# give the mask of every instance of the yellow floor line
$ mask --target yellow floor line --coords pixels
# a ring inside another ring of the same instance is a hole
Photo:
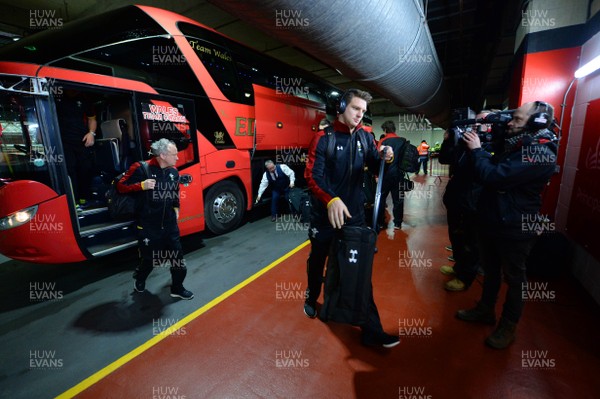
[[[303,243],[256,273],[237,285],[220,295],[167,329],[110,364],[56,397],[56,399],[63,399],[72,398],[85,390],[125,364],[157,344],[165,338],[229,297],[264,274],[278,265],[309,244],[308,240]]]

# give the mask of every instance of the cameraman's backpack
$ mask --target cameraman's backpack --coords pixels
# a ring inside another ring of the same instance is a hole
[[[407,140],[399,152],[400,158],[398,165],[399,169],[404,172],[413,173],[417,172],[419,169],[419,153],[416,146],[413,145]]]
[[[115,177],[112,181],[109,188],[106,193],[107,204],[109,216],[112,220],[122,221],[131,220],[135,217],[136,203],[137,196],[130,193],[128,194],[119,193],[117,189],[117,184],[121,178],[125,175],[125,171]],[[146,178],[150,176],[148,164],[144,161],[140,161],[140,166]]]

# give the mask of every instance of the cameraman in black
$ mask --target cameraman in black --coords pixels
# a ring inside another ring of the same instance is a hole
[[[447,213],[448,233],[452,248],[454,258],[456,262],[454,266],[442,266],[440,270],[443,274],[455,277],[444,284],[444,288],[449,291],[464,291],[468,289],[475,279],[478,267],[478,257],[476,219],[476,206],[481,186],[475,182],[474,171],[469,161],[468,150],[464,143],[457,140],[456,134],[452,130],[445,133],[439,156],[439,163],[449,165],[450,173],[450,178],[443,196],[443,200]],[[476,123],[474,126],[478,133],[488,133],[491,129],[491,125],[487,124]],[[476,115],[476,119],[482,119],[492,111],[484,110]]]
[[[505,152],[494,157],[482,149],[478,135],[471,132],[464,134],[463,139],[469,149],[476,179],[483,187],[477,207],[481,261],[485,272],[482,296],[475,308],[458,311],[456,315],[461,320],[495,325],[495,306],[503,275],[508,287],[500,321],[492,334],[486,338],[485,343],[493,348],[500,349],[508,347],[515,340],[515,330],[523,309],[523,290],[527,288],[526,271],[526,260],[536,239],[536,234],[524,228],[523,219],[538,215],[541,205],[541,192],[555,171],[557,150],[556,137],[548,129],[553,119],[553,107],[545,102],[537,101],[524,104],[514,112],[513,118],[508,124],[504,144]]]

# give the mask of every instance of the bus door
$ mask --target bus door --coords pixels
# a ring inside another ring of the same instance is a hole
[[[86,257],[102,256],[137,244],[133,220],[114,221],[109,217],[106,194],[114,178],[128,169],[131,164],[142,158],[141,146],[134,133],[136,127],[133,121],[133,92],[123,91],[62,81],[52,80],[50,95],[51,102],[54,107],[53,130],[57,133],[49,136],[49,143],[59,151],[63,160],[56,172],[56,179],[64,189],[72,216],[72,227],[79,246]],[[83,141],[88,132],[93,130],[95,134],[92,146],[85,146]]]
[[[202,194],[197,152],[193,132],[195,128],[193,101],[180,98],[109,90],[91,93],[79,90],[77,96],[91,97],[98,124],[98,134],[93,147],[94,165],[90,186],[91,198],[86,204],[77,204],[77,221],[80,245],[91,256],[97,257],[137,245],[135,220],[112,220],[108,212],[106,193],[116,176],[128,170],[134,162],[151,159],[151,144],[163,137],[174,141],[179,151],[177,167],[180,171],[180,191],[181,207],[180,218],[182,235],[191,232],[201,223]],[[197,205],[199,217],[188,204]]]
[[[148,160],[151,156],[151,144],[165,137],[174,142],[178,150],[178,160],[176,165],[180,176],[179,196],[181,208],[180,207],[179,225],[181,236],[200,231],[204,225],[203,186],[202,182],[197,141],[196,118],[193,100],[178,97],[158,95],[136,94],[135,98],[136,112],[135,116],[139,127],[138,134],[144,158]]]

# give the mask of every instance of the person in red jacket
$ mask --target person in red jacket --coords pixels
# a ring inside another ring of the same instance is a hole
[[[361,122],[368,103],[372,98],[368,92],[354,89],[350,89],[342,96],[337,118],[333,123],[331,135],[321,130],[316,134],[309,148],[305,177],[311,192],[312,207],[310,221],[309,236],[311,243],[311,250],[307,263],[308,284],[307,295],[303,311],[310,318],[317,317],[317,300],[320,294],[325,264],[334,235],[335,229],[341,229],[343,225],[357,226],[365,224],[364,197],[362,186],[364,179],[364,165],[376,171],[380,161],[380,154],[371,135],[363,130]],[[364,345],[390,348],[399,344],[399,336],[385,333],[371,292],[369,308],[368,321],[361,325],[362,335],[361,340]],[[384,145],[385,160],[390,163],[393,159],[393,149]],[[333,151],[328,152],[330,140],[335,140],[335,147],[331,147]]]
[[[429,150],[430,146],[427,144],[426,140],[422,140],[420,144],[417,148],[417,149],[419,153],[419,169],[418,169],[416,174],[419,174],[419,170],[421,169],[421,165],[423,165],[423,172],[426,176],[427,174],[427,167],[429,156]]]
[[[138,292],[144,292],[146,279],[155,266],[169,265],[172,279],[171,292],[171,297],[179,298],[188,300],[194,297],[193,293],[183,287],[183,283],[187,272],[177,221],[179,214],[179,174],[175,166],[178,159],[178,151],[175,143],[164,138],[153,143],[151,147],[155,157],[147,162],[149,176],[147,176],[139,162],[134,163],[117,184],[117,190],[122,193],[131,193],[138,196],[136,210],[138,243],[141,260],[134,273],[134,289]]]

